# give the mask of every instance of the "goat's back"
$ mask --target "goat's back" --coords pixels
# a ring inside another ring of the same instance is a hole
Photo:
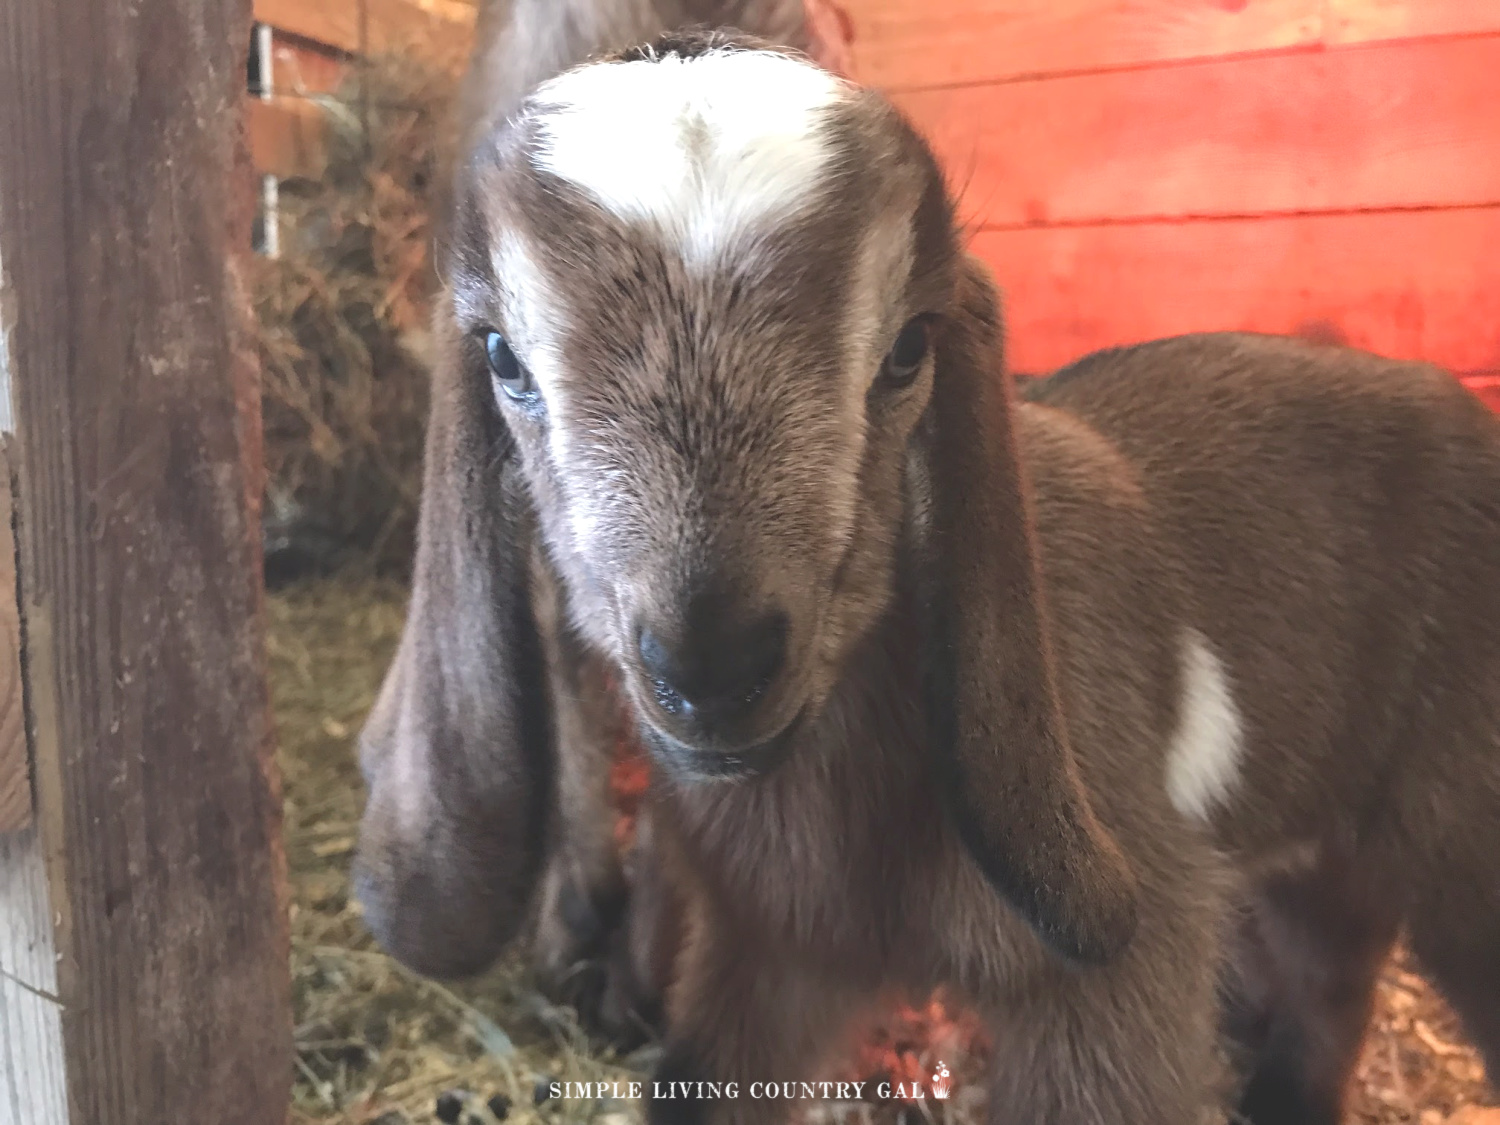
[[[1208,739],[1235,736],[1212,761],[1192,761],[1193,745],[1174,745],[1168,769],[1187,769],[1186,802],[1211,820],[1225,843],[1252,856],[1297,841],[1416,831],[1401,821],[1445,800],[1500,820],[1500,423],[1453,379],[1432,367],[1273,337],[1226,333],[1182,337],[1094,354],[1026,390],[1029,412],[1061,411],[1083,422],[1114,446],[1144,498],[1171,588],[1160,592],[1183,646],[1179,711],[1208,706]],[[1193,660],[1186,637],[1202,643],[1222,674],[1226,698],[1194,700]],[[1060,503],[1043,457],[1034,474],[1046,567],[1048,507]],[[1179,742],[1194,735],[1179,712]]]

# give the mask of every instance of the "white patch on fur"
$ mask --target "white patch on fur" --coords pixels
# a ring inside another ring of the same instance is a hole
[[[1203,821],[1226,799],[1239,780],[1243,739],[1242,724],[1223,665],[1201,633],[1190,629],[1185,632],[1182,648],[1182,693],[1177,728],[1167,760],[1167,791],[1172,804],[1181,814]]]
[[[522,239],[514,233],[505,232],[492,248],[492,269],[501,286],[506,339],[518,358],[527,366],[551,406],[560,390],[564,336],[571,319],[567,300],[550,283]]]
[[[586,190],[606,209],[623,218],[655,222],[681,245],[686,261],[705,262],[764,218],[782,218],[812,198],[833,156],[825,111],[847,96],[848,87],[837,78],[809,64],[770,51],[717,51],[688,59],[670,54],[657,60],[591,64],[572,70],[543,85],[530,101],[538,122],[534,165]]]

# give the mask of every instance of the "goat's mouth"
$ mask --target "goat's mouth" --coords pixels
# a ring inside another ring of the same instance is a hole
[[[687,783],[740,780],[763,776],[773,771],[789,756],[802,725],[806,709],[798,711],[780,731],[752,745],[733,749],[724,749],[687,743],[646,723],[641,723],[643,740],[652,757],[677,781]]]

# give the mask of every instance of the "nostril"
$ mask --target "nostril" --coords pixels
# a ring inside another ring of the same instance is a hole
[[[726,680],[736,685],[732,690],[739,693],[743,702],[750,703],[762,696],[780,671],[785,660],[787,625],[785,615],[774,612],[762,618],[742,633],[738,639],[738,652],[730,654]]]
[[[662,711],[673,716],[690,716],[708,710],[720,718],[756,703],[766,693],[785,663],[788,626],[786,616],[778,612],[765,615],[747,624],[726,620],[727,615],[695,615],[690,628],[669,643],[656,629],[641,628],[636,642],[643,669],[651,681],[655,701]]]

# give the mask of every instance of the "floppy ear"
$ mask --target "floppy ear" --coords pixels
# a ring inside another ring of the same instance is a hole
[[[928,706],[935,741],[947,774],[949,796],[963,839],[987,878],[1055,951],[1079,962],[1104,963],[1122,950],[1134,933],[1137,912],[1134,878],[1117,844],[1097,821],[1076,770],[1060,705],[1032,527],[1029,492],[1018,453],[1012,390],[1003,372],[997,293],[980,265],[968,261],[955,300],[955,311],[938,334],[928,463],[931,476],[930,549],[925,563],[929,594]]]
[[[551,781],[551,726],[545,664],[530,597],[534,520],[511,435],[490,398],[489,381],[466,366],[463,342],[440,300],[434,330],[440,355],[434,379],[412,596],[400,647],[361,737],[361,757],[371,792],[361,826],[354,884],[368,924],[383,947],[416,970],[434,976],[465,976],[485,969],[521,928],[542,864]]]

